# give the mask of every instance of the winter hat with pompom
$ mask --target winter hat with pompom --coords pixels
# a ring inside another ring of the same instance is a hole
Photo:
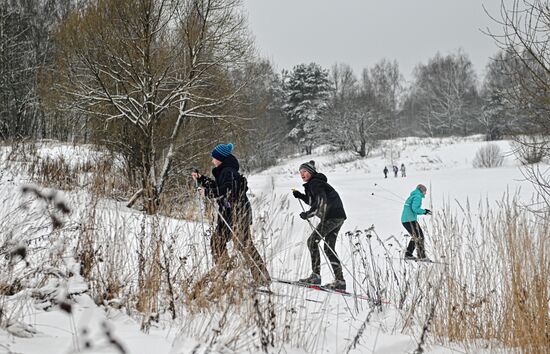
[[[215,147],[211,154],[214,158],[220,161],[224,161],[232,152],[234,147],[235,146],[231,143],[227,144],[220,144]]]
[[[315,175],[317,172],[315,165],[315,163],[312,159],[311,161],[304,163],[300,165],[299,170],[304,170],[308,171],[311,175]]]

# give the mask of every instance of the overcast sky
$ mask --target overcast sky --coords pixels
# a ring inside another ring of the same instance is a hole
[[[245,10],[248,14],[249,26],[255,37],[259,53],[273,62],[278,70],[285,68],[289,69],[300,63],[316,62],[328,69],[336,62],[349,63],[358,75],[364,67],[369,67],[383,58],[396,59],[405,78],[410,81],[413,68],[420,62],[425,63],[438,51],[443,54],[455,52],[461,47],[469,56],[480,79],[482,77],[489,57],[496,52],[497,48],[492,39],[480,31],[489,27],[494,31],[499,27],[485,14],[483,4],[492,15],[499,15],[500,0],[243,0]]]

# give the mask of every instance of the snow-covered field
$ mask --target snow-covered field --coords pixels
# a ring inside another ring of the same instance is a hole
[[[343,261],[349,290],[361,293],[375,291],[365,282],[354,282],[360,275],[354,273],[357,258],[348,231],[365,230],[374,225],[374,231],[386,248],[378,242],[361,239],[362,244],[372,247],[373,262],[383,263],[389,258],[395,258],[395,268],[409,267],[411,272],[430,272],[438,266],[404,263],[398,259],[408,239],[400,222],[403,202],[418,183],[425,184],[429,190],[423,205],[434,212],[434,216],[422,218],[427,234],[427,252],[436,260],[439,256],[431,247],[433,242],[447,236],[431,234],[431,219],[439,216],[438,212],[446,208],[459,211],[469,204],[474,213],[479,202],[496,205],[505,193],[518,193],[519,199],[529,204],[534,194],[534,188],[524,178],[507,141],[496,142],[505,154],[503,167],[484,169],[473,168],[472,161],[477,150],[486,143],[478,136],[466,138],[426,139],[408,138],[384,142],[368,159],[354,159],[349,154],[318,149],[312,156],[301,156],[285,160],[265,171],[248,177],[256,221],[254,225],[257,246],[266,257],[269,269],[275,278],[294,279],[309,274],[309,255],[305,242],[311,230],[309,225],[297,216],[302,209],[291,193],[291,188],[301,188],[301,182],[297,169],[300,164],[311,159],[315,160],[319,171],[327,175],[329,182],[340,194],[348,216],[335,248]],[[50,287],[56,298],[64,299],[69,292],[72,305],[70,314],[56,306],[47,306],[21,294],[0,298],[2,308],[18,307],[11,313],[17,313],[22,320],[0,331],[0,352],[15,353],[104,353],[123,352],[135,354],[161,353],[224,352],[259,351],[243,345],[232,347],[232,341],[222,335],[214,344],[210,334],[220,320],[221,313],[193,314],[186,311],[183,302],[177,302],[179,318],[173,321],[165,314],[153,324],[147,334],[140,330],[140,320],[129,310],[96,305],[85,290],[88,286],[78,275],[78,265],[71,260],[70,248],[66,248],[65,265],[55,265],[75,272],[64,284],[41,284],[43,292]],[[383,311],[372,311],[372,304],[336,295],[274,283],[270,288],[279,295],[272,299],[283,313],[276,313],[279,323],[289,321],[290,338],[280,351],[287,353],[313,352],[318,353],[410,353],[418,346],[421,323],[413,330],[404,330],[404,316],[397,308],[396,299],[384,298]],[[115,229],[124,219],[125,231],[139,229],[140,214],[114,202],[101,200],[104,230]],[[0,184],[4,201],[0,215],[5,223],[24,200],[17,187],[26,180],[24,175],[14,176],[3,172]],[[184,246],[193,245],[202,250],[200,240],[190,239],[197,229],[197,224],[173,220],[166,222],[168,234],[180,236]],[[84,192],[73,192],[65,197],[73,210],[66,225],[77,225],[87,212],[91,198]],[[461,345],[440,346],[431,344],[424,348],[431,353],[448,353],[465,352]],[[382,172],[384,165],[407,166],[407,177],[393,177],[392,173],[385,179]],[[40,148],[45,155],[66,154],[74,160],[72,149],[65,148]],[[329,268],[323,259],[322,274],[324,283],[332,280]],[[129,235],[119,235],[115,236],[129,239],[127,259],[135,258]],[[213,318],[212,323],[196,325],[200,316]],[[4,225],[4,230],[13,230],[14,235],[22,234],[12,226]],[[388,279],[386,298],[395,286]],[[237,324],[241,316],[236,312],[229,319]],[[132,274],[133,269],[119,269],[120,273]],[[360,338],[356,346],[351,344],[355,337]],[[260,299],[267,301],[268,295],[260,295]],[[252,336],[251,332],[245,332],[240,336]],[[66,292],[60,295],[60,287]]]

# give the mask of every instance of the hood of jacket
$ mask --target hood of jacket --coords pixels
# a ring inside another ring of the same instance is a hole
[[[418,196],[422,198],[425,198],[425,196],[417,187],[416,189],[412,191],[409,197],[416,196]]]
[[[226,158],[224,159],[220,165],[212,169],[212,174],[217,178],[220,174],[223,169],[227,168],[231,168],[237,171],[238,172],[240,167],[239,163],[235,156],[231,154]]]
[[[317,181],[328,182],[328,178],[322,173],[317,173],[313,175],[309,181],[304,184],[304,186],[309,183],[313,182],[313,183]]]

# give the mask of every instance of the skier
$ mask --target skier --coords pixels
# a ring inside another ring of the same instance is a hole
[[[383,170],[383,172],[386,179],[387,177],[387,175],[389,171],[386,165]]]
[[[233,144],[218,144],[211,153],[212,161],[215,167],[211,170],[215,180],[195,172],[191,176],[201,184],[201,194],[209,198],[216,198],[218,205],[218,217],[216,228],[211,238],[211,249],[214,261],[217,267],[229,266],[229,258],[227,252],[227,243],[233,238],[235,247],[243,257],[252,274],[255,286],[267,286],[271,279],[264,262],[253,243],[250,227],[252,223],[252,210],[246,194],[247,187],[245,178],[239,174],[239,162],[233,154]]]
[[[300,165],[299,169],[300,175],[304,183],[305,194],[293,189],[294,197],[302,200],[310,206],[310,210],[300,213],[300,217],[305,220],[317,215],[321,221],[306,242],[311,256],[312,274],[308,277],[299,280],[299,282],[311,284],[321,284],[320,265],[320,255],[318,244],[322,239],[324,242],[324,251],[330,261],[335,277],[335,281],[324,286],[330,289],[341,290],[346,290],[346,283],[343,276],[342,267],[339,259],[335,251],[336,240],[339,232],[346,218],[343,204],[338,194],[331,185],[327,184],[327,177],[323,174],[317,172],[314,160]]]
[[[398,172],[399,170],[397,166],[395,165],[393,165],[393,167],[394,177],[398,177]]]
[[[426,195],[427,189],[424,185],[420,184],[411,193],[404,205],[401,221],[404,227],[412,238],[408,245],[405,255],[405,259],[415,259],[413,253],[416,245],[417,251],[417,258],[420,260],[429,260],[426,255],[424,244],[424,236],[421,228],[417,221],[417,215],[430,215],[432,214],[430,210],[421,208],[422,200]]]
[[[406,169],[404,163],[402,163],[400,168],[402,177],[406,177]]]

